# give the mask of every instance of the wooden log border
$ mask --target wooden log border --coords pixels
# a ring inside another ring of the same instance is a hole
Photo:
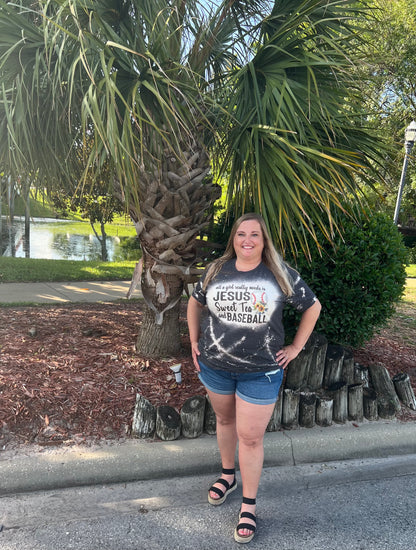
[[[393,420],[403,408],[416,410],[416,400],[408,375],[400,372],[391,379],[387,369],[379,365],[371,365],[366,367],[354,362],[351,350],[338,345],[328,344],[325,336],[314,332],[308,343],[296,359],[296,364],[287,372],[273,413],[267,428],[267,432],[304,427],[312,428],[316,425],[320,427],[330,426],[333,422],[343,423],[348,420],[356,422],[371,421],[388,418]],[[170,441],[181,437],[196,438],[203,434],[214,435],[216,431],[216,418],[208,397],[199,395],[187,399],[179,412],[166,405],[155,407],[138,393],[133,416],[131,434],[137,438],[157,438]]]

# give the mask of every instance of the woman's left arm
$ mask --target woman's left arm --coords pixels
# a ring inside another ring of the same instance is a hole
[[[292,344],[283,347],[276,355],[276,360],[281,367],[286,368],[290,361],[296,358],[307,342],[312,333],[320,314],[321,306],[319,300],[316,300],[313,305],[303,312],[297,331]]]

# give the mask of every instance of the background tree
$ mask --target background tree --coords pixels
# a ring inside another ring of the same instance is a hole
[[[55,185],[49,193],[49,197],[57,208],[64,213],[69,210],[81,214],[81,218],[88,219],[95,235],[101,245],[101,260],[108,261],[108,255],[106,241],[107,237],[105,225],[112,222],[116,214],[124,214],[126,205],[114,194],[112,186],[113,171],[108,160],[98,173],[94,170],[88,170],[84,175],[74,179],[70,186],[68,181],[66,186],[59,188]],[[86,146],[77,149],[79,160],[80,172],[82,172],[82,167],[88,164],[84,158]],[[99,224],[100,235],[94,225]]]
[[[178,322],[179,304],[185,282],[200,260],[196,238],[203,234],[220,190],[212,181],[212,173],[229,177],[228,200],[233,202],[236,216],[251,204],[262,213],[278,245],[309,254],[309,240],[332,239],[338,228],[334,214],[347,196],[355,200],[359,193],[358,182],[371,182],[378,162],[380,144],[364,126],[351,72],[366,15],[366,2],[315,0],[280,0],[275,2],[228,0],[217,6],[212,3],[177,0],[120,1],[112,0],[21,0],[12,4],[0,0],[0,73],[3,95],[0,118],[0,160],[17,168],[33,164],[50,181],[70,181],[77,148],[84,139],[92,142],[87,168],[99,171],[110,158],[115,170],[113,190],[124,201],[135,223],[143,254],[141,284],[147,306],[137,344],[143,354],[173,354],[179,346]]]
[[[392,218],[396,201],[404,155],[404,131],[411,121],[416,119],[416,35],[414,31],[416,24],[416,0],[373,0],[373,18],[368,19],[363,54],[363,61],[357,67],[357,82],[360,86],[369,123],[373,125],[381,139],[389,145],[389,150],[384,159],[384,178],[379,182],[378,189],[379,195],[372,195],[375,208],[385,210]],[[408,166],[400,220],[405,226],[416,222],[416,174],[415,151]]]

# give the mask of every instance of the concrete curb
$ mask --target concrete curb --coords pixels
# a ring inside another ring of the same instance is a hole
[[[199,474],[217,474],[221,463],[215,436],[204,435],[194,440],[182,439],[171,442],[140,440],[128,440],[121,443],[106,442],[90,448],[82,447],[40,451],[27,455],[24,450],[12,456],[8,452],[0,453],[0,495],[81,486],[166,478]],[[372,423],[364,423],[356,427],[352,424],[336,425],[326,428],[316,428],[266,433],[264,467],[289,466],[311,463],[349,460],[353,459],[384,458],[397,455],[416,454],[416,423],[402,423],[395,421],[380,421]]]

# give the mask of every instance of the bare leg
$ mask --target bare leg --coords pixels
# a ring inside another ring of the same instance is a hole
[[[223,468],[230,469],[235,468],[235,458],[237,442],[236,420],[235,401],[235,395],[225,395],[217,394],[207,390],[213,408],[216,415],[217,439],[219,449]],[[235,480],[233,475],[222,474],[221,477],[230,484]],[[210,492],[211,497],[215,499],[219,498],[216,493]],[[221,484],[213,485],[222,490],[225,489]]]
[[[269,405],[259,405],[246,402],[237,396],[236,398],[237,422],[237,429],[239,445],[239,463],[243,487],[243,496],[249,498],[256,498],[263,465],[264,453],[264,448],[263,444],[264,434],[273,411],[274,407],[274,403]],[[246,511],[255,514],[255,505],[250,505],[243,503],[240,511]],[[241,536],[247,536],[252,532],[247,529],[243,529],[238,531]],[[244,522],[253,523],[249,519]]]

